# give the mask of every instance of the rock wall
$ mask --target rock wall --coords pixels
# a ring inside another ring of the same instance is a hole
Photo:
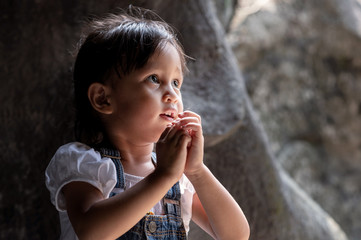
[[[243,73],[250,98],[270,140],[270,146],[278,161],[304,190],[312,196],[327,212],[331,214],[347,233],[350,239],[358,239],[361,235],[361,211],[358,206],[361,199],[361,93],[361,51],[361,6],[360,1],[348,0],[331,0],[309,1],[294,0],[288,1],[268,0],[270,1],[242,1],[230,27],[229,40],[236,55]]]
[[[37,1],[20,2],[0,2],[1,19],[0,36],[0,62],[1,72],[0,105],[1,109],[0,120],[1,180],[0,210],[5,214],[0,214],[0,239],[53,239],[58,236],[59,230],[57,213],[49,200],[49,195],[44,185],[44,170],[58,146],[69,141],[73,140],[71,128],[73,116],[73,109],[71,105],[71,67],[74,60],[71,53],[79,38],[82,22],[87,16],[98,15],[113,11],[118,7],[124,7],[131,3],[135,5],[153,9],[163,18],[178,29],[187,54],[195,59],[189,63],[191,73],[186,77],[183,92],[186,107],[202,114],[204,131],[206,139],[205,160],[208,166],[232,194],[242,207],[251,225],[251,239],[284,239],[303,240],[308,239],[341,240],[348,239],[331,217],[302,190],[284,171],[275,160],[270,143],[261,123],[255,114],[250,100],[247,94],[244,80],[229,44],[225,39],[225,27],[230,19],[229,8],[216,8],[212,1],[195,0],[191,1],[102,1],[89,1],[81,4],[75,1]],[[199,229],[195,228],[190,234],[190,239],[208,239]],[[249,82],[246,74],[247,87]]]

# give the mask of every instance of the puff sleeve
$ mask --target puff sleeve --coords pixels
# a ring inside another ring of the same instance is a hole
[[[116,173],[115,166],[109,158],[102,158],[98,152],[86,145],[78,142],[74,142],[62,146],[58,149],[49,164],[45,172],[45,180],[46,186],[50,192],[51,202],[54,204],[58,211],[65,211],[66,209],[64,196],[61,190],[67,184],[74,181],[80,181],[88,183],[99,189],[105,198],[107,198],[114,187],[116,183]]]
[[[192,184],[187,177],[183,174],[182,178],[179,180],[181,195],[182,195],[181,202],[182,212],[181,212],[184,223],[185,228],[187,232],[189,231],[189,227],[190,221],[192,217],[192,211],[193,197],[196,192]]]

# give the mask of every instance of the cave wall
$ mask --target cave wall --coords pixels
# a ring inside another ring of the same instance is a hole
[[[59,235],[59,226],[57,213],[49,200],[49,194],[44,185],[44,171],[51,157],[60,145],[73,140],[72,125],[74,114],[72,103],[71,69],[74,59],[73,51],[80,36],[82,23],[87,17],[112,12],[118,7],[125,7],[130,3],[152,9],[168,22],[177,28],[187,54],[196,60],[189,62],[190,73],[187,77],[183,89],[183,95],[186,107],[201,114],[206,141],[205,162],[241,205],[251,225],[251,239],[348,239],[334,220],[295,183],[275,160],[270,141],[263,127],[263,123],[258,119],[248,94],[243,74],[240,70],[230,45],[226,40],[226,31],[230,18],[229,1],[223,8],[211,1],[101,1],[89,1],[82,3],[71,1],[62,1],[54,2],[34,0],[0,2],[1,15],[0,54],[1,81],[0,96],[1,170],[2,185],[1,189],[0,208],[3,213],[0,217],[0,237],[6,239],[52,239]],[[190,234],[190,239],[206,239],[205,235],[195,227]]]

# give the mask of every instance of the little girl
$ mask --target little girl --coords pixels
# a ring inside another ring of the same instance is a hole
[[[61,232],[61,239],[186,239],[191,219],[215,239],[249,239],[249,228],[246,218],[237,203],[203,163],[203,137],[200,117],[194,112],[184,111],[180,89],[183,83],[183,75],[186,71],[185,56],[182,48],[169,26],[149,11],[138,9],[131,7],[129,13],[111,15],[104,19],[92,22],[90,31],[80,47],[74,67],[74,80],[76,111],[76,120],[75,133],[77,142],[70,143],[60,147],[55,154],[46,170],[46,185],[51,194],[51,199],[60,214]]]

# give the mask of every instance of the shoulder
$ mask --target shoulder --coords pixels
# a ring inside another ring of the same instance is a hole
[[[77,142],[71,142],[66,144],[59,147],[52,158],[50,162],[49,167],[54,164],[56,165],[60,164],[61,165],[69,165],[78,164],[81,162],[100,162],[106,160],[108,160],[108,158],[102,158],[99,152],[87,145],[83,143]]]
[[[107,196],[114,186],[116,182],[116,171],[113,162],[108,158],[102,158],[99,152],[96,151],[87,145],[79,142],[72,142],[59,147],[51,160],[45,172],[46,185],[51,194],[52,201],[55,205],[59,205],[59,199],[62,204],[61,188],[67,184],[74,181],[86,182],[96,187],[106,196]],[[62,208],[62,206],[57,206],[57,208]]]
[[[56,152],[54,156],[70,154],[76,153],[80,153],[78,154],[84,153],[88,151],[95,150],[93,149],[87,145],[79,142],[71,142],[69,143],[68,143],[59,147]]]
[[[52,171],[61,172],[63,176],[69,173],[79,172],[79,174],[88,174],[94,171],[100,170],[97,168],[106,166],[110,167],[114,167],[112,162],[109,158],[101,156],[99,152],[85,144],[78,142],[72,142],[61,146],[58,148],[51,160],[46,170],[46,173],[51,173]]]

